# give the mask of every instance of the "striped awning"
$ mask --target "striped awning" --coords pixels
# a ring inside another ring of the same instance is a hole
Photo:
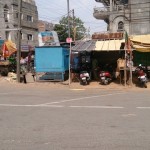
[[[126,41],[124,40],[108,40],[104,41],[97,41],[95,47],[95,51],[116,51],[120,50],[121,43]]]

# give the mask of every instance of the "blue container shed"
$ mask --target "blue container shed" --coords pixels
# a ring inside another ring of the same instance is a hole
[[[65,48],[58,46],[44,46],[40,47],[36,47],[35,50],[35,69],[36,73],[46,73],[41,77],[38,79],[42,80],[64,80],[64,76],[65,74],[69,69],[69,50]]]

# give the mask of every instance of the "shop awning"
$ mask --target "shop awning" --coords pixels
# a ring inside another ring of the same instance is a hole
[[[133,48],[137,51],[142,52],[150,52],[150,47],[146,47],[134,44],[132,44]]]
[[[17,51],[15,43],[12,43],[14,42],[7,40],[9,41],[5,41],[2,47],[3,56],[5,57],[9,57],[10,56]]]
[[[121,43],[126,41],[124,40],[108,40],[104,41],[97,41],[95,47],[95,51],[116,51],[120,50]]]
[[[132,47],[136,50],[140,52],[150,52],[150,34],[146,35],[140,35],[130,36],[131,44],[132,42]]]

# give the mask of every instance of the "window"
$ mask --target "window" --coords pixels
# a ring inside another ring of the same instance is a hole
[[[5,37],[7,40],[11,40],[11,32],[9,30],[9,26],[7,24],[6,28],[7,30],[5,32]]]
[[[29,15],[27,15],[27,21],[33,21],[33,17]]]
[[[24,16],[25,15],[21,14],[21,18],[23,21]]]
[[[17,19],[19,16],[19,14],[17,13],[15,15]]]
[[[23,33],[21,33],[21,38],[23,41]]]
[[[9,12],[8,14],[9,8],[6,4],[4,7],[4,18],[5,22],[8,22],[9,16]]]
[[[10,38],[10,31],[6,31],[5,34],[7,40],[10,40],[11,36]]]
[[[33,39],[33,35],[31,34],[27,34],[27,39],[30,41],[34,40]]]
[[[122,0],[123,5],[124,4],[128,4],[128,0]]]
[[[123,31],[124,29],[124,24],[121,20],[118,24],[118,31]]]
[[[20,16],[19,17],[20,14],[19,13],[15,13],[15,18],[19,18]],[[24,17],[22,13],[21,14],[21,19],[23,20]]]

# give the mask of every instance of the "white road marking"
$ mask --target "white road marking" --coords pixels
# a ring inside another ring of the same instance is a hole
[[[21,91],[17,92],[10,92],[0,93],[0,95],[4,95],[17,94],[21,92]]]
[[[19,95],[24,94],[29,94],[29,91],[20,91],[16,92],[6,92],[0,93],[0,95],[6,95],[15,94]]]
[[[138,109],[150,109],[150,107],[135,107]]]
[[[135,114],[124,114],[120,116],[124,117],[133,117],[138,115]]]
[[[125,107],[113,106],[70,106],[68,107],[75,108],[96,108],[109,109],[121,109]]]
[[[54,104],[58,104],[68,102],[81,100],[95,98],[106,96],[121,94],[123,94],[126,92],[122,92],[120,93],[112,93],[108,94],[100,95],[85,97],[76,98],[67,100],[57,101],[48,103],[33,105],[28,105],[24,104],[26,105],[20,104],[0,104],[0,107],[3,107],[1,106],[6,107],[65,107],[61,105],[52,105]],[[80,107],[87,108],[122,108],[124,107],[113,106],[115,107],[111,106],[66,106],[66,107],[78,108]],[[19,93],[12,92],[11,93],[12,94],[17,94]],[[10,93],[1,93],[0,94],[10,94]]]
[[[65,107],[76,108],[92,108],[107,109],[121,109],[125,107],[113,106],[69,106],[55,105],[24,105],[10,104],[0,104],[0,107],[3,107],[1,106],[6,107],[50,107],[54,108],[52,107],[56,108],[54,107],[59,108]]]
[[[59,105],[25,105],[11,104],[0,104],[0,108],[1,106],[6,107],[63,107],[65,106]]]
[[[69,89],[75,91],[81,91],[86,89]]]
[[[41,104],[38,105],[47,105],[56,104],[68,102],[81,100],[86,99],[96,98],[104,96],[116,95],[120,94],[124,94],[126,92],[122,92],[120,93],[113,93],[102,95],[98,95],[94,96],[84,97],[72,99],[59,101],[47,103]]]
[[[39,105],[29,105],[15,104],[0,104],[0,107],[52,107],[56,108],[54,107],[59,108],[65,107],[76,108],[94,108],[109,109],[122,109],[125,107],[119,106],[70,106],[56,105],[49,104],[45,105],[47,104],[43,105],[45,104]],[[131,116],[136,116],[136,114],[123,114],[122,116],[124,117]],[[150,107],[135,107],[138,109],[150,109]],[[58,103],[60,102],[56,102],[54,103]],[[61,103],[63,102],[62,100]],[[75,98],[74,100],[76,100]],[[78,98],[77,100],[79,100]]]

